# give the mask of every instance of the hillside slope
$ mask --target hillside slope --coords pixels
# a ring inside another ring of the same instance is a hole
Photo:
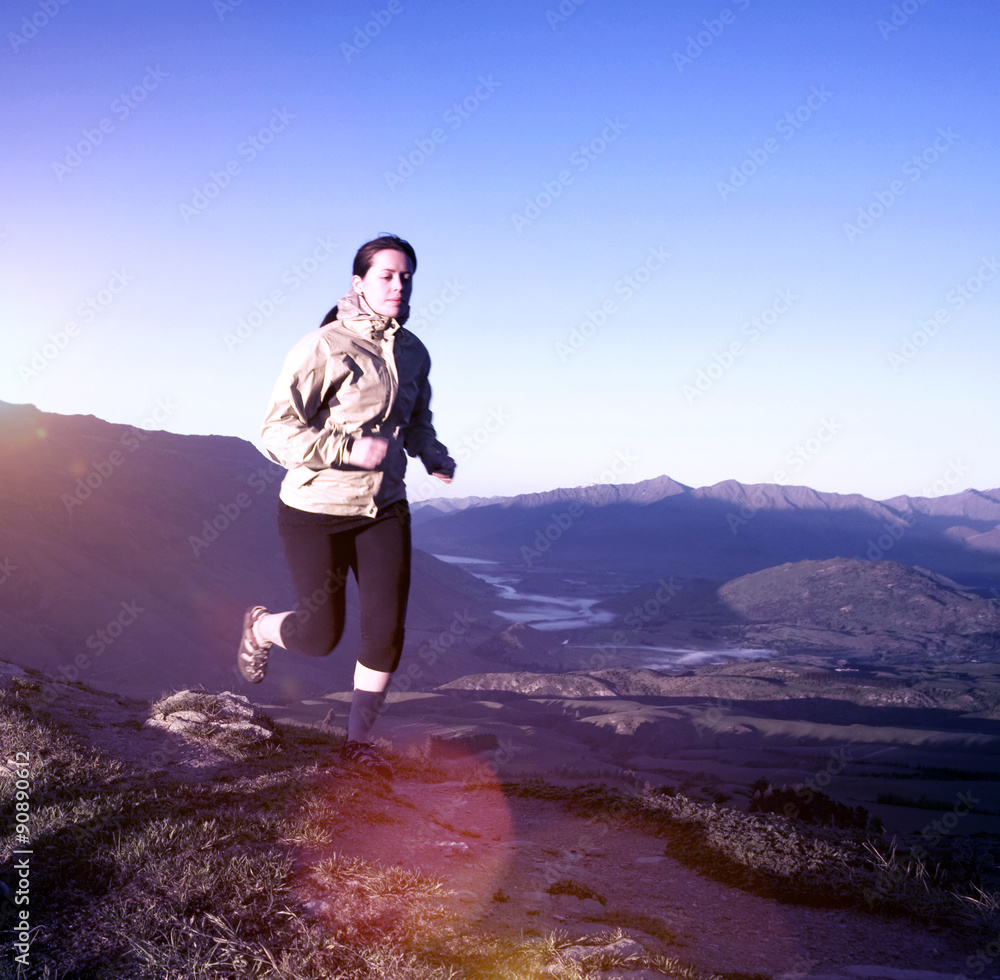
[[[108,423],[90,416],[44,414],[31,406],[0,405],[0,642],[0,655],[135,694],[154,695],[167,686],[221,687],[244,684],[235,671],[235,651],[244,608],[256,601],[281,610],[291,605],[291,588],[276,525],[277,489],[284,471],[243,440],[219,436],[187,436]],[[464,625],[452,652],[463,650],[467,637],[486,635],[493,627],[491,586],[422,552],[416,552],[407,639],[412,650],[447,631],[458,615]],[[348,689],[359,636],[352,578],[348,588],[349,615],[340,657],[281,659],[260,687],[267,697],[299,697],[331,689]]]
[[[743,621],[757,623],[783,623],[834,630],[870,632],[906,630],[915,632],[1000,635],[1000,604],[974,593],[941,576],[889,561],[869,562],[836,558],[827,560],[790,563],[746,575],[725,584],[718,589],[718,598]]]
[[[33,799],[51,818],[30,824],[31,906],[23,920],[32,932],[24,954],[33,974],[221,980],[236,976],[342,977],[346,980],[572,980],[582,975],[578,963],[608,975],[655,977],[769,976],[803,972],[838,980],[867,976],[927,980],[957,975],[976,941],[972,932],[927,928],[934,914],[954,913],[955,901],[936,887],[929,895],[903,873],[878,899],[889,909],[916,898],[906,917],[878,918],[865,906],[864,889],[878,880],[860,842],[830,829],[811,831],[766,814],[745,814],[678,796],[611,792],[594,784],[573,791],[548,782],[497,781],[489,758],[434,753],[393,754],[398,776],[390,787],[366,782],[343,770],[336,759],[339,734],[277,723],[232,696],[182,692],[153,704],[49,680],[0,662],[0,739],[30,771]],[[17,888],[9,856],[18,842],[8,826],[0,836],[0,881]],[[5,806],[13,800],[13,781],[0,780]],[[195,720],[249,714],[253,722]],[[254,739],[233,737],[249,726]]]

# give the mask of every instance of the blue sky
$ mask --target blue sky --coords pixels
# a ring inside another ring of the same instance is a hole
[[[996,43],[1000,8],[979,1],[741,0],[686,3],[528,0],[472,5],[404,0],[274,5],[258,0],[180,0],[149,3],[10,0],[0,16],[0,95],[6,139],[0,169],[7,192],[0,218],[1,400],[183,432],[232,434],[254,441],[284,353],[345,293],[356,246],[386,230],[410,239],[418,253],[411,324],[432,352],[436,426],[460,464],[450,489],[412,469],[411,496],[508,494],[598,482],[632,482],[665,473],[686,484],[781,482],[879,498],[1000,487],[996,418],[1000,273]]]

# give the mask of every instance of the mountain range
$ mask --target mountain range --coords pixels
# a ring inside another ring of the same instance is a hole
[[[481,500],[458,509],[452,501],[447,509],[432,500],[422,505],[414,530],[417,543],[453,554],[486,558],[532,571],[573,568],[661,577],[670,574],[719,582],[789,562],[843,557],[866,561],[886,560],[925,567],[985,593],[1000,588],[1000,489],[981,491],[973,489],[935,498],[900,496],[879,502],[857,494],[822,493],[807,487],[769,484],[744,485],[731,480],[708,487],[691,488],[664,476],[627,486],[595,486]]]
[[[414,579],[407,630],[409,687],[427,688],[478,671],[503,669],[522,657],[503,637],[513,617],[492,576],[476,577],[465,569],[486,569],[523,592],[583,597],[619,620],[601,632],[573,633],[576,643],[608,637],[664,583],[676,583],[677,598],[644,618],[635,642],[655,642],[679,620],[692,624],[685,642],[729,641],[815,648],[877,651],[877,637],[891,633],[917,651],[987,648],[998,629],[995,597],[1000,594],[1000,490],[972,490],[937,498],[897,497],[883,502],[789,486],[725,483],[694,489],[665,476],[633,484],[566,488],[514,497],[453,499],[414,504]],[[292,595],[274,519],[281,471],[246,441],[226,436],[190,436],[113,424],[90,416],[62,416],[0,402],[0,657],[129,693],[148,695],[176,686],[240,686],[232,668],[242,612],[251,602],[287,609]],[[357,634],[353,592],[349,592],[349,626],[340,649],[327,659],[281,659],[253,696],[282,702],[349,687]],[[524,652],[539,660],[568,638],[566,631],[545,634],[525,628]],[[927,644],[933,635],[964,637],[961,643]],[[456,555],[490,564],[456,565]]]

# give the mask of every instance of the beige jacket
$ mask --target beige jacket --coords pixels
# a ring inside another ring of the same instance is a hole
[[[374,516],[391,505],[405,499],[406,454],[420,458],[430,473],[448,450],[437,440],[430,411],[429,354],[419,339],[395,320],[372,313],[353,291],[337,304],[337,319],[303,337],[287,356],[263,423],[262,438],[269,455],[288,470],[279,490],[282,502],[301,510],[335,515]],[[390,440],[386,456],[376,470],[365,470],[346,463],[355,438],[376,435]]]

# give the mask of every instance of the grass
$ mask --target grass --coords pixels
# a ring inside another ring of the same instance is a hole
[[[556,934],[513,936],[466,929],[456,916],[447,885],[430,875],[331,852],[307,868],[295,864],[294,848],[315,843],[329,848],[347,820],[364,822],[377,833],[383,793],[356,780],[320,778],[316,754],[336,750],[340,736],[267,722],[274,735],[252,760],[227,768],[225,777],[193,783],[119,763],[81,744],[52,716],[41,715],[39,684],[19,682],[0,692],[0,740],[13,751],[30,751],[34,761],[31,792],[32,918],[31,976],[50,980],[230,980],[235,977],[284,980],[584,980],[597,967],[565,958],[562,951],[575,942]],[[394,758],[397,768],[434,781],[444,777],[424,758]],[[12,780],[0,781],[0,808],[11,813]],[[208,703],[167,702],[171,710],[210,710]],[[0,963],[0,980],[16,977],[9,963]],[[10,836],[0,838],[0,851],[8,854],[14,843]],[[595,955],[594,963],[630,966]],[[690,980],[707,980],[688,969]],[[150,710],[163,711],[162,700]]]
[[[556,933],[512,936],[467,929],[443,880],[413,870],[354,857],[335,851],[340,833],[360,820],[376,836],[393,817],[386,812],[387,791],[351,779],[323,778],[316,757],[334,753],[342,736],[255,718],[273,733],[245,762],[228,767],[224,777],[194,783],[118,762],[81,745],[55,715],[42,712],[40,684],[21,680],[0,693],[0,743],[32,755],[31,817],[32,880],[32,976],[54,980],[227,980],[233,978],[379,980],[583,980],[599,969],[643,967],[690,980],[707,979],[677,959],[649,953],[640,962],[617,959],[600,950],[628,928],[676,945],[678,936],[663,922],[630,910],[607,910],[600,920],[607,933],[584,940]],[[808,826],[771,813],[749,814],[681,796],[647,791],[626,795],[599,785],[565,788],[534,779],[505,785],[505,793],[552,800],[614,828],[628,821],[662,838],[666,853],[735,888],[806,904],[902,911],[929,920],[945,920],[996,934],[1000,921],[1000,897],[975,875],[978,856],[942,861],[920,852],[915,843],[862,830]],[[397,772],[434,783],[447,777],[429,757],[394,757]],[[604,900],[586,886],[567,878],[550,885],[550,893]],[[324,855],[307,868],[295,863],[296,850],[316,846]],[[1,780],[0,812],[12,813],[13,780]],[[568,946],[594,946],[595,953],[574,961],[565,956]],[[9,854],[14,838],[0,836],[0,851]],[[492,902],[505,903],[511,897],[497,887]],[[0,962],[0,980],[15,976]],[[184,707],[209,713],[209,703]]]
[[[818,907],[851,908],[910,916],[969,928],[975,932],[996,934],[1000,927],[1000,893],[986,884],[983,872],[996,866],[997,847],[958,837],[944,842],[945,849],[931,856],[922,836],[904,839],[867,829],[814,826],[771,813],[748,813],[690,799],[679,794],[646,791],[630,797],[601,786],[565,788],[534,779],[505,785],[506,792],[558,801],[595,820],[629,820],[666,839],[665,854],[726,885],[782,901]]]
[[[676,930],[660,919],[632,911],[612,910],[602,915],[602,922],[608,926],[634,930],[653,936],[668,944],[679,945],[681,941]]]

